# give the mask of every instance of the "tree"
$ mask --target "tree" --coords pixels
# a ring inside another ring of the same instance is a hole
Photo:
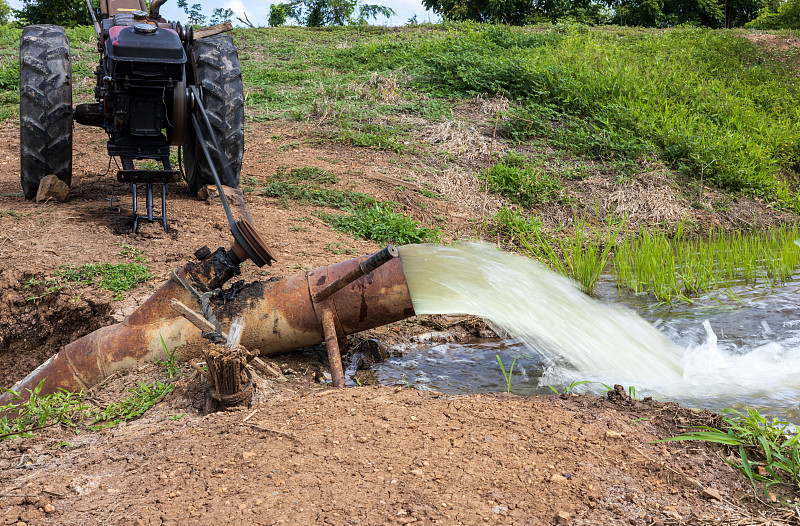
[[[23,0],[23,8],[16,12],[17,17],[23,25],[38,24],[53,24],[68,27],[91,24],[91,17],[85,0]],[[92,1],[93,8],[97,7],[97,0]]]
[[[213,12],[210,20],[210,24],[220,24],[226,22],[231,21],[234,15],[234,11],[231,9],[216,8]]]
[[[771,0],[764,5],[754,20],[747,24],[747,28],[762,29],[800,29],[800,0]]]
[[[270,7],[270,14],[268,23],[272,27],[276,27],[284,25],[286,21],[287,17],[287,4],[271,4]]]
[[[184,10],[187,15],[187,25],[194,25],[203,26],[206,22],[206,16],[202,14],[202,5],[198,3],[191,6],[189,6],[187,0],[178,0],[177,5]]]
[[[5,25],[9,23],[11,19],[12,10],[5,0],[0,0],[0,25]]]
[[[593,0],[507,0],[503,1],[491,0],[422,0],[426,9],[431,10],[449,20],[464,21],[469,20],[487,23],[503,23],[513,25],[521,25],[545,21],[553,21],[565,18],[572,18],[584,23],[598,23],[604,20],[603,5]]]
[[[280,25],[280,15],[284,16],[283,23],[288,17],[296,20],[298,24],[310,27],[316,27],[336,25],[350,25],[365,24],[371,19],[376,19],[380,16],[390,17],[395,14],[394,10],[385,6],[370,4],[359,4],[357,0],[293,0],[292,2],[271,6],[270,25]]]

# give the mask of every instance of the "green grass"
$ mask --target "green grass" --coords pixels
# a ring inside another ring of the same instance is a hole
[[[149,384],[139,383],[139,387],[129,390],[130,395],[119,402],[110,404],[103,410],[87,405],[84,393],[73,393],[62,390],[50,395],[40,396],[43,381],[30,392],[30,397],[25,401],[19,393],[9,389],[0,389],[2,393],[9,392],[12,396],[10,403],[0,408],[0,440],[31,437],[36,432],[48,427],[59,426],[79,432],[81,429],[96,430],[112,426],[138,418],[174,389],[174,384],[164,383],[158,380]]]
[[[399,205],[391,202],[380,202],[363,193],[326,187],[338,183],[338,178],[329,172],[314,167],[296,168],[279,167],[271,182],[259,191],[262,195],[277,199],[286,206],[291,202],[338,209],[343,212],[337,214],[318,211],[314,213],[333,228],[353,236],[378,242],[392,242],[401,244],[439,241],[440,229],[421,226],[414,220],[397,211]],[[292,227],[297,231],[304,227]]]
[[[530,207],[542,203],[562,201],[564,188],[560,181],[552,175],[532,165],[524,156],[511,152],[502,161],[484,171],[481,177],[486,180],[489,190],[509,198],[512,202],[525,207]]]
[[[493,223],[490,228],[491,233],[501,235],[512,240],[518,236],[523,236],[528,237],[533,236],[541,230],[542,222],[538,217],[534,216],[527,217],[521,211],[503,207],[492,218]]]
[[[770,487],[780,484],[790,484],[796,492],[800,489],[800,436],[790,423],[774,419],[770,420],[753,409],[748,409],[746,415],[733,409],[724,409],[721,416],[723,423],[722,429],[706,426],[697,426],[697,430],[666,439],[661,441],[674,441],[697,440],[724,445],[734,454],[723,459],[745,475],[754,487],[757,482],[764,483],[764,490],[766,495]]]
[[[94,285],[101,289],[114,293],[114,299],[119,300],[124,297],[124,293],[139,284],[143,283],[153,277],[145,265],[138,263],[95,263],[97,264],[67,265],[61,265],[54,275],[54,280],[61,285],[67,284]]]

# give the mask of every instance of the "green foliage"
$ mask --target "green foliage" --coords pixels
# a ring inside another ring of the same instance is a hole
[[[414,220],[396,211],[394,203],[386,202],[377,202],[372,205],[348,210],[348,214],[320,214],[321,218],[336,229],[349,234],[381,243],[390,242],[400,244],[438,242],[440,237],[439,229],[419,226]]]
[[[101,289],[113,292],[116,300],[122,299],[124,293],[139,284],[148,281],[152,276],[146,266],[138,263],[96,263],[98,264],[66,265],[61,265],[54,275],[55,281],[60,284],[73,283],[84,285],[95,284]]]
[[[294,201],[306,204],[336,208],[345,212],[344,214],[316,213],[320,218],[334,228],[355,236],[380,242],[390,241],[401,244],[437,241],[440,235],[439,229],[421,227],[412,219],[396,211],[396,203],[380,202],[362,193],[325,187],[338,183],[338,178],[329,172],[315,167],[295,168],[289,170],[285,167],[279,167],[271,183],[261,190],[262,195],[279,199],[285,203]]]
[[[159,401],[164,396],[174,390],[174,384],[164,383],[158,380],[150,384],[139,383],[139,387],[129,390],[130,396],[120,402],[111,404],[98,413],[94,414],[94,419],[88,427],[92,431],[112,426],[138,418]]]
[[[598,382],[586,380],[579,381],[575,380],[567,386],[565,386],[563,392],[559,393],[558,389],[551,385],[547,386],[556,394],[562,394],[566,395],[571,393],[575,388],[581,385],[596,383]],[[608,388],[605,384],[601,384],[603,385]]]
[[[198,3],[189,6],[187,0],[178,0],[177,5],[184,10],[187,15],[187,24],[199,26],[205,25],[207,17],[202,14],[202,4]]]
[[[605,20],[602,4],[588,0],[573,0],[569,1],[557,0],[507,0],[500,2],[493,0],[423,0],[423,4],[428,10],[432,10],[447,20],[460,21],[469,21],[499,24],[522,25],[545,21],[553,21],[567,18],[584,23],[598,23]]]
[[[0,407],[0,440],[34,436],[33,432],[55,425],[63,425],[69,427],[75,427],[80,416],[90,408],[85,403],[82,395],[61,390],[49,396],[40,396],[44,380],[30,392],[30,397],[26,400],[18,393],[12,390],[0,389],[2,393],[10,393],[12,396],[10,404]],[[9,414],[14,415],[10,419]]]
[[[226,22],[231,21],[234,15],[234,11],[232,9],[219,7],[214,9],[211,16],[210,23],[211,25],[220,24]]]
[[[493,218],[494,224],[492,230],[493,234],[499,234],[508,237],[515,237],[519,235],[526,236],[530,236],[541,230],[542,221],[534,215],[526,218],[519,210],[513,210],[507,207],[502,207]]]
[[[531,357],[525,354],[517,354],[513,360],[507,372],[505,368],[501,358],[499,355],[495,355],[505,380],[507,389],[506,393],[510,393],[511,387],[514,380],[520,373],[515,373],[513,372],[516,362],[521,356]]]
[[[53,24],[71,28],[76,26],[91,25],[91,16],[87,6],[85,0],[23,0],[21,9],[15,13],[22,25],[39,24]],[[97,9],[99,4],[98,0],[92,0],[92,8]]]
[[[167,346],[162,335],[160,333],[160,340],[166,356],[165,360],[156,360],[160,365],[164,366],[170,379],[181,375],[180,366],[177,364],[175,355],[177,348],[174,348],[170,351]]]
[[[29,393],[28,399],[13,390],[0,389],[0,392],[12,393],[11,403],[0,408],[0,440],[34,436],[33,433],[44,428],[57,425],[78,430],[83,427],[89,430],[97,430],[135,419],[139,417],[163,397],[174,389],[174,384],[164,383],[158,380],[150,384],[139,383],[139,387],[129,390],[130,396],[101,410],[87,405],[83,393],[73,393],[62,390],[49,395],[40,396],[44,380]]]
[[[271,5],[270,16],[270,25],[273,26],[273,12],[275,25],[282,25],[286,18],[293,18],[301,25],[312,27],[354,25],[364,25],[371,19],[376,19],[380,16],[389,17],[395,14],[394,10],[388,7],[380,5],[359,3],[358,0],[294,0],[277,6]]]
[[[690,297],[716,289],[726,289],[737,283],[753,283],[759,280],[769,284],[781,284],[791,277],[800,263],[800,247],[796,244],[800,236],[800,231],[797,226],[781,227],[748,234],[740,232],[728,233],[721,229],[711,229],[703,239],[686,234],[683,224],[671,235],[664,231],[643,231],[638,237],[618,242],[614,255],[614,270],[619,287],[628,289],[636,293],[645,292],[653,294],[659,300],[669,302],[680,300],[690,301]]]
[[[288,14],[288,6],[285,4],[270,4],[270,13],[268,23],[270,27],[276,27],[284,25],[286,22]]]
[[[540,231],[525,233],[518,231],[516,236],[530,257],[546,263],[557,272],[579,282],[585,294],[592,294],[602,272],[608,264],[611,251],[625,222],[621,222],[614,228],[609,226],[602,232],[598,232],[587,225],[585,219],[575,217],[573,231],[566,235],[557,237],[553,241]]]
[[[781,29],[800,29],[800,0],[786,0],[784,1],[765,1],[762,9],[758,12],[758,16],[747,25],[748,28],[768,30]]]
[[[772,485],[787,483],[793,485],[796,490],[800,489],[800,436],[789,422],[774,419],[770,421],[755,410],[747,409],[747,415],[733,409],[724,409],[722,413],[723,429],[706,426],[697,426],[698,431],[681,434],[661,441],[697,440],[725,445],[739,457],[734,460],[724,460],[745,475],[754,487],[756,482],[765,483],[765,495]]]
[[[10,23],[12,18],[12,9],[5,0],[0,0],[0,25],[5,25]]]
[[[482,177],[486,179],[490,190],[494,192],[507,197],[521,206],[529,207],[541,203],[560,201],[563,191],[563,187],[558,179],[540,169],[529,164],[524,157],[512,152],[507,155],[503,161],[484,171]]]

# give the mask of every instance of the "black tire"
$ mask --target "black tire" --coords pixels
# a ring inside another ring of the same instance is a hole
[[[190,80],[201,89],[201,97],[215,135],[229,167],[233,180],[228,180],[224,168],[215,164],[221,183],[234,188],[238,188],[244,149],[244,97],[240,65],[237,50],[230,35],[220,34],[194,41],[189,49],[190,73]],[[205,184],[215,184],[210,168],[201,148],[193,126],[188,124],[184,144],[185,176],[190,189],[195,195]],[[212,141],[207,139],[206,143],[215,160]],[[205,127],[200,117],[201,130],[205,131]]]
[[[26,198],[32,199],[36,196],[40,180],[47,175],[53,174],[70,186],[72,173],[72,145],[73,141],[71,67],[70,47],[64,28],[53,25],[31,25],[23,29],[20,45],[19,75],[20,79],[20,167],[22,189]]]

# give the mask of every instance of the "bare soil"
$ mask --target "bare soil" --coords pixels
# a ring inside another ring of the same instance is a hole
[[[138,420],[101,432],[75,433],[51,427],[34,438],[0,442],[0,524],[411,524],[768,524],[797,523],[795,514],[757,502],[764,494],[748,488],[741,477],[723,461],[723,450],[702,444],[652,443],[697,423],[717,423],[716,415],[687,410],[670,403],[580,396],[522,398],[514,395],[456,396],[385,386],[332,390],[315,382],[327,364],[319,348],[290,353],[275,363],[288,374],[286,383],[257,377],[253,405],[242,410],[205,414],[200,378],[187,367],[174,392]],[[131,196],[108,167],[103,131],[76,126],[73,186],[68,203],[29,203],[19,193],[17,125],[0,124],[0,341],[0,386],[9,387],[67,342],[128,315],[201,245],[229,247],[230,236],[220,205],[197,200],[182,183],[171,186],[168,201],[169,233],[149,224],[131,234]],[[481,221],[499,201],[482,196],[480,185],[459,183],[487,162],[484,154],[444,161],[435,156],[412,158],[319,141],[314,128],[306,124],[258,123],[248,125],[242,178],[265,184],[278,166],[316,166],[337,174],[341,186],[401,203],[414,219],[443,227],[443,242],[483,236]],[[760,203],[706,191],[694,197],[681,182],[668,177],[641,178],[619,187],[599,170],[582,181],[571,181],[568,190],[578,201],[601,202],[610,213],[622,206],[635,217],[635,225],[686,218],[700,225],[717,224],[733,228],[766,225],[786,218]],[[313,215],[314,207],[279,203],[253,192],[245,194],[257,227],[279,259],[272,267],[243,266],[244,280],[282,277],[380,249],[379,245],[335,232]],[[37,281],[51,275],[59,265],[119,261],[123,245],[141,249],[155,278],[115,302],[111,294],[91,287],[70,287],[51,294]],[[140,381],[165,380],[163,367],[146,365],[110,379],[87,398],[100,406],[121,398]],[[370,332],[369,336],[395,342],[447,320],[414,319]],[[570,207],[538,210],[552,224],[570,221]],[[413,188],[435,187],[446,199],[428,198]],[[478,126],[470,132],[491,140],[492,129]],[[466,116],[481,109],[481,101],[461,110]],[[722,211],[710,205],[724,197],[729,203]],[[467,323],[462,333],[482,331]]]

